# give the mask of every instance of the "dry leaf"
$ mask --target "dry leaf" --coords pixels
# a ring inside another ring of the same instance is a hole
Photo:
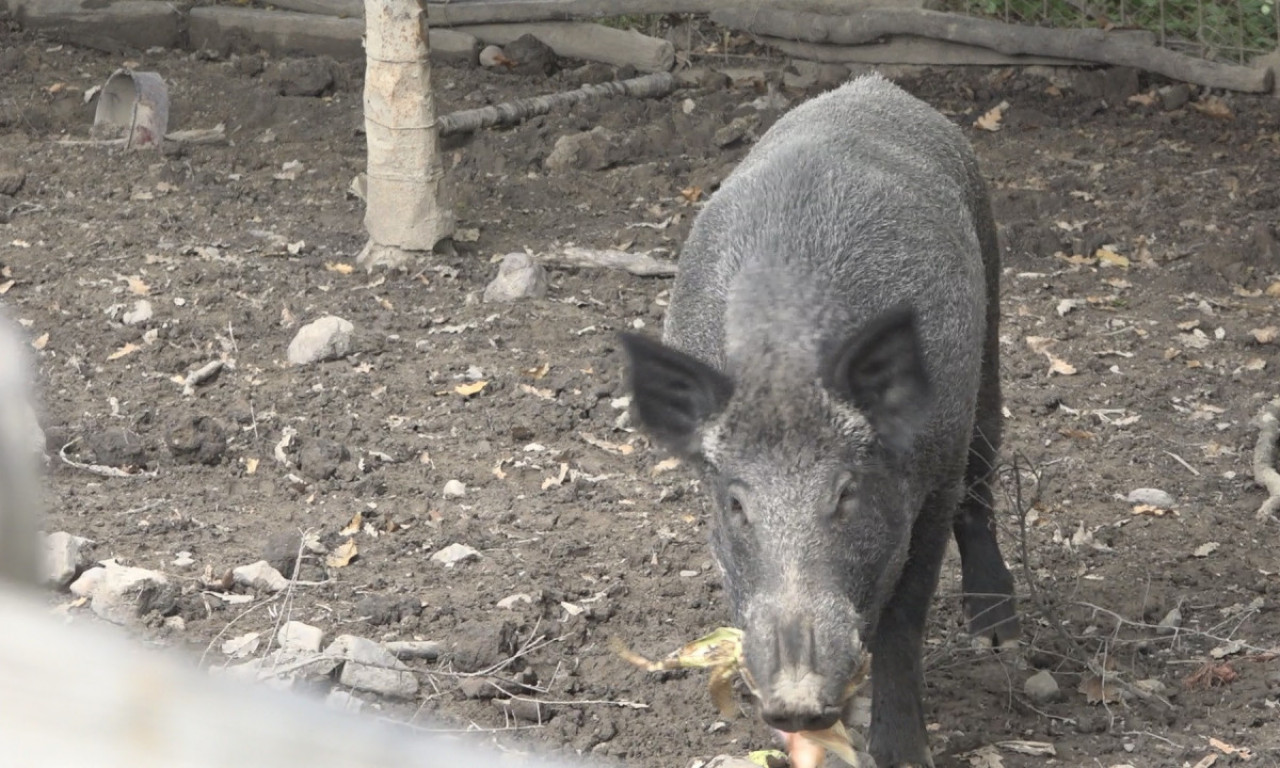
[[[680,465],[681,461],[678,457],[670,457],[657,463],[651,471],[654,476],[676,468]]]
[[[1098,260],[1100,266],[1114,266],[1124,268],[1130,267],[1130,259],[1104,247],[1099,249],[1095,252],[1095,256]]]
[[[1062,93],[1061,89],[1055,85],[1051,84],[1045,88],[1044,93],[1052,97],[1061,97]]]
[[[1178,323],[1176,327],[1182,331],[1190,331],[1200,326],[1201,322],[1198,318]]]
[[[37,350],[42,350],[46,347],[50,337],[50,333],[46,332],[32,341],[31,346]]]
[[[539,366],[527,369],[522,372],[525,375],[534,378],[535,380],[539,380],[545,377],[549,371],[551,367],[549,363],[544,363]]]
[[[6,294],[15,284],[14,280],[10,279],[1,284],[0,285],[0,295]]]
[[[1191,107],[1205,115],[1219,119],[1228,120],[1232,120],[1234,115],[1231,109],[1222,98],[1211,96],[1204,99],[1191,103]]]
[[[347,566],[358,554],[358,548],[354,539],[349,539],[337,547],[330,553],[326,559],[326,566],[333,568],[341,568]]]
[[[1007,101],[1003,101],[977,119],[974,123],[974,127],[983,130],[991,132],[999,131],[1002,127],[1002,121],[1004,113],[1010,106]]]
[[[142,348],[139,345],[129,342],[108,356],[106,360],[114,360],[122,358],[135,352]]]
[[[1264,291],[1264,294],[1269,297],[1280,298],[1280,282],[1271,283]]]
[[[1133,507],[1132,514],[1137,515],[1160,517],[1170,513],[1171,510],[1148,504],[1140,504]]]
[[[691,186],[680,190],[680,194],[687,202],[692,203],[698,202],[702,195],[703,189],[698,186]]]
[[[465,397],[473,396],[483,390],[488,384],[488,380],[480,380],[466,384],[459,384],[453,389],[456,393]]]
[[[1157,97],[1154,92],[1146,92],[1132,95],[1128,97],[1127,102],[1133,104],[1144,106],[1151,106],[1156,103]]]
[[[1042,354],[1046,352],[1049,347],[1056,341],[1050,337],[1027,336],[1025,340],[1030,350],[1035,353]]]
[[[246,474],[251,475],[255,474],[259,465],[259,459],[255,458],[248,458],[245,460]]]
[[[545,400],[554,401],[555,395],[551,389],[545,388],[538,388],[528,384],[520,383],[517,387],[522,391]]]
[[[629,455],[634,452],[634,446],[627,444],[619,444],[610,442],[596,437],[588,433],[580,433],[580,436],[584,441],[593,446],[612,453],[624,455]]]
[[[150,286],[138,276],[130,276],[125,278],[127,282],[129,290],[135,295],[144,296],[149,295],[150,291]]]
[[[1109,680],[1104,683],[1103,679],[1092,673],[1088,673],[1082,679],[1076,690],[1084,694],[1088,703],[1093,705],[1117,703],[1121,700],[1120,688]]]
[[[1045,353],[1050,361],[1050,372],[1066,376],[1076,375],[1077,369],[1066,361],[1051,354]]]
[[[1266,327],[1253,329],[1249,331],[1250,335],[1260,344],[1269,344],[1275,342],[1280,335],[1280,327],[1274,326],[1268,326]]]
[[[1079,440],[1090,440],[1094,438],[1095,434],[1089,431],[1072,428],[1063,428],[1058,431],[1062,436]]]
[[[1267,365],[1267,361],[1265,359],[1256,357],[1250,359],[1242,366],[1245,371],[1257,371],[1264,370]]]
[[[541,486],[542,490],[546,490],[552,487],[558,486],[563,484],[567,476],[569,468],[569,464],[561,462],[558,476],[550,476],[545,478]]]
[[[1251,749],[1243,747],[1236,747],[1213,737],[1208,738],[1210,746],[1228,756],[1239,755],[1243,761],[1249,761],[1254,756]]]
[[[346,275],[352,274],[355,268],[350,264],[338,262],[326,262],[324,266],[326,270]]]
[[[1210,753],[1195,764],[1192,768],[1211,768],[1216,762],[1219,756],[1217,753]]]
[[[357,511],[353,517],[346,526],[338,534],[342,536],[353,536],[359,532],[363,525],[363,515],[361,511]]]
[[[1201,667],[1184,679],[1184,686],[1193,689],[1206,689],[1226,685],[1237,679],[1238,674],[1229,662],[1221,663],[1216,663],[1212,661],[1206,661]]]

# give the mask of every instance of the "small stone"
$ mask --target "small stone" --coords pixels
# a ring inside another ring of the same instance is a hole
[[[344,446],[334,441],[321,438],[312,438],[304,441],[301,446],[298,457],[299,467],[304,475],[315,480],[327,480],[337,473],[340,463],[349,458],[349,453]]]
[[[335,316],[324,316],[300,328],[288,348],[287,356],[290,365],[302,365],[344,357],[350,352],[352,337],[354,330],[353,324],[346,320]]]
[[[503,51],[508,59],[514,62],[511,71],[517,74],[544,76],[554,74],[558,67],[558,59],[553,49],[531,34],[525,34],[503,47]]]
[[[288,587],[289,581],[266,561],[263,560],[233,569],[233,578],[236,583],[255,589],[274,593],[282,591]]]
[[[518,603],[531,604],[533,600],[532,596],[524,593],[516,593],[498,600],[496,604],[498,608],[512,610]]]
[[[44,551],[45,555],[43,584],[59,589],[66,589],[89,563],[86,560],[86,546],[94,544],[92,540],[63,532],[56,532],[46,536],[44,540]]]
[[[181,615],[173,615],[165,618],[162,625],[165,629],[176,632],[185,631],[186,628],[185,621]]]
[[[713,137],[713,141],[717,147],[727,147],[737,143],[747,137],[756,127],[759,123],[759,117],[755,115],[749,115],[736,118],[716,131]]]
[[[300,532],[296,530],[278,530],[268,536],[263,549],[263,559],[272,567],[282,574],[292,575],[302,546],[302,538]]]
[[[517,252],[508,254],[504,257],[497,275],[486,287],[483,296],[484,303],[510,302],[526,298],[543,298],[547,291],[547,281],[545,268],[526,253]]]
[[[465,496],[466,492],[466,485],[460,481],[455,479],[451,479],[445,483],[442,492],[444,498],[449,499],[461,498]]]
[[[1280,245],[1270,225],[1264,221],[1257,221],[1250,230],[1249,240],[1253,253],[1255,263],[1264,269],[1270,271],[1280,266]]]
[[[342,635],[335,639],[325,650],[325,655],[343,660],[338,680],[342,685],[396,698],[410,698],[417,693],[419,686],[417,679],[407,666],[377,642],[354,635]]]
[[[168,431],[165,436],[165,445],[176,462],[186,464],[200,464],[212,466],[219,463],[227,448],[227,438],[225,430],[214,418],[205,416],[192,416],[182,420]]]
[[[505,62],[510,61],[506,56],[502,48],[497,45],[488,45],[480,51],[478,59],[481,66],[487,68],[493,68],[501,65]]]
[[[0,165],[0,195],[9,196],[15,196],[23,188],[26,178],[26,172],[15,167],[10,166]]]
[[[399,622],[405,617],[418,615],[421,611],[421,603],[419,599],[393,595],[370,594],[361,599],[355,606],[356,613],[360,619],[374,626],[393,624]]]
[[[120,565],[113,560],[107,560],[99,567],[88,570],[70,585],[71,592],[77,596],[89,598],[91,607],[95,614],[108,621],[119,624],[126,624],[153,611],[163,614],[170,613],[176,605],[179,589],[161,573],[141,568]]]
[[[319,651],[322,643],[324,632],[319,628],[297,621],[287,621],[280,628],[276,636],[276,640],[280,647],[287,650],[314,653]]]
[[[561,171],[571,169],[595,171],[604,170],[616,164],[621,156],[614,133],[602,127],[598,126],[592,130],[560,136],[543,163],[544,168],[550,171]]]
[[[238,659],[252,656],[257,650],[261,642],[261,634],[257,632],[251,632],[226,640],[221,644],[220,649],[223,654],[234,659]]]
[[[1057,682],[1048,670],[1041,670],[1027,679],[1024,685],[1024,693],[1036,704],[1046,704],[1056,701],[1061,698],[1061,691]]]
[[[127,429],[116,427],[88,433],[84,438],[84,447],[93,457],[95,462],[102,465],[119,468],[146,466],[149,460],[148,453],[141,437],[137,434]]]
[[[495,685],[491,678],[485,677],[468,677],[462,679],[458,685],[458,689],[466,699],[479,700],[489,700],[505,693]]]
[[[333,63],[326,58],[301,58],[299,59],[284,59],[275,67],[270,79],[281,95],[315,97],[322,96],[334,86]]]
[[[172,564],[175,567],[185,569],[195,565],[195,560],[191,552],[187,551],[182,551],[177,553]]]
[[[1158,92],[1161,99],[1162,108],[1168,111],[1176,110],[1181,108],[1189,102],[1191,93],[1189,84],[1184,83],[1180,83],[1160,88]]]
[[[133,309],[125,312],[122,317],[122,321],[127,325],[136,325],[144,323],[153,317],[153,307],[151,302],[145,299],[136,301]]]
[[[1144,504],[1164,509],[1172,509],[1177,502],[1172,495],[1162,490],[1153,488],[1138,488],[1130,492],[1126,498],[1129,503],[1136,504]]]
[[[480,558],[479,552],[473,548],[459,543],[453,543],[434,553],[430,558],[434,562],[440,563],[448,567],[452,567],[458,563]]]

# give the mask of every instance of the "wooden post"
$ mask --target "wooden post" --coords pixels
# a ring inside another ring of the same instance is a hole
[[[445,176],[439,157],[434,105],[430,85],[429,45],[424,0],[365,0],[367,66],[364,93],[364,105],[368,155],[365,225],[371,237],[357,260],[369,270],[379,266],[403,268],[421,252],[430,251],[437,243],[453,234],[454,223]]]

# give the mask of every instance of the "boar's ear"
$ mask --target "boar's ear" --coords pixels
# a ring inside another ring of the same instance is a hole
[[[725,407],[733,392],[733,383],[727,376],[693,357],[654,340],[636,334],[622,333],[619,338],[630,362],[630,387],[633,398],[633,411],[641,426],[666,448],[676,453],[687,455],[698,451],[700,433],[706,421]]]
[[[827,373],[826,385],[837,395],[857,407],[867,419],[881,441],[896,451],[907,451],[928,418],[932,402],[932,390],[917,333],[915,311],[907,305],[900,305],[884,313],[853,334],[835,353]]]

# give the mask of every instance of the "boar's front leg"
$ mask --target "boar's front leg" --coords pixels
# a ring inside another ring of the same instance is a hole
[[[881,615],[872,644],[872,716],[869,737],[869,749],[879,768],[903,768],[907,766],[934,766],[929,749],[922,703],[923,683],[922,651],[924,631],[930,603],[938,581],[940,568],[951,533],[950,519],[956,505],[955,494],[934,494],[928,498],[913,528],[907,563]]]

